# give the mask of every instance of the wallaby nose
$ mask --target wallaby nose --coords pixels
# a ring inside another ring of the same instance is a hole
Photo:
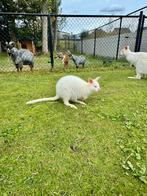
[[[101,89],[102,88],[98,87],[97,91],[98,93]]]

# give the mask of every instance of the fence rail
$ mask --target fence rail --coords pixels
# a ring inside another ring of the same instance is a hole
[[[101,15],[103,14],[99,15],[85,15],[79,14],[81,15],[69,14],[52,14],[36,13],[22,13],[6,12],[0,12],[0,15],[4,15],[19,16],[47,16],[51,15],[49,16],[62,17],[71,17],[75,18],[76,17],[80,17],[84,18],[86,17],[91,18],[102,17],[106,18],[110,17],[114,17],[119,18],[119,17],[130,18],[138,18],[139,14],[137,15]]]

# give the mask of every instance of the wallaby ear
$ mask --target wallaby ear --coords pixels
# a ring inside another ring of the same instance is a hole
[[[95,80],[97,81],[102,77],[96,77]]]
[[[130,48],[129,47],[128,45],[126,46],[125,47],[126,50]]]
[[[92,84],[93,82],[93,80],[92,79],[88,79],[88,83]]]
[[[9,46],[8,42],[5,42],[5,43],[6,48],[10,47]]]
[[[11,41],[10,40],[9,44],[12,48],[13,47],[15,46],[15,42]]]

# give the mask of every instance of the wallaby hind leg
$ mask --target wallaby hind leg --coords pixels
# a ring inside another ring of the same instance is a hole
[[[15,65],[16,67],[18,73],[20,71],[19,66],[18,64]]]
[[[33,71],[34,64],[32,62],[30,65],[29,63],[30,71]]]
[[[30,66],[30,70],[32,73],[33,69],[33,66]]]
[[[63,100],[64,104],[65,105],[75,109],[76,109],[78,108],[74,105],[69,103],[69,100]]]
[[[141,74],[138,74],[134,77],[127,77],[130,79],[139,79],[140,81],[141,77]]]
[[[141,74],[137,74],[136,77],[136,79],[141,79]]]
[[[85,105],[87,104],[82,101],[76,100],[75,103],[79,103],[80,104]]]

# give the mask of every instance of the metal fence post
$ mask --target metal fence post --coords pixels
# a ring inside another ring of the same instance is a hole
[[[96,35],[97,29],[95,29],[94,32],[94,48],[93,55],[95,58],[96,52]]]
[[[76,50],[76,36],[74,34],[74,53]]]
[[[141,44],[143,31],[144,27],[145,18],[145,14],[144,16],[143,14],[142,21],[140,29],[140,34],[138,46],[138,51],[140,51]]]
[[[137,35],[136,36],[135,51],[136,52],[140,51],[141,42],[142,36],[144,25],[145,16],[143,15],[143,11],[141,11],[140,14],[138,24]]]
[[[67,36],[65,39],[65,50],[67,50]]]
[[[66,38],[64,38],[64,50],[66,47]]]
[[[121,30],[122,24],[122,17],[120,17],[120,25],[118,35],[118,39],[117,46],[116,57],[116,61],[118,58],[119,49],[120,41]]]
[[[53,48],[53,44],[52,33],[51,18],[49,14],[48,16],[48,45],[50,52],[50,56],[51,66],[52,68],[50,69],[53,69],[54,65]]]
[[[68,50],[70,50],[70,37],[68,35]]]
[[[83,38],[81,36],[81,54],[83,54]]]

